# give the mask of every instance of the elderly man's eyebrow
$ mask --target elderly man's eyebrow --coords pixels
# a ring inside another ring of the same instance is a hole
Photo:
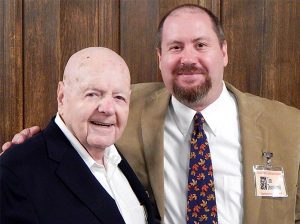
[[[182,44],[182,42],[181,41],[173,40],[174,41],[167,42],[167,46],[173,45],[176,44]]]

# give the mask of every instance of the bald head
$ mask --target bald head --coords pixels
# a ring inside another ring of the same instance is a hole
[[[120,56],[110,49],[99,47],[91,47],[79,51],[71,56],[65,68],[63,81],[59,83],[57,95],[58,107],[58,112],[67,127],[86,149],[95,160],[101,160],[101,153],[107,147],[113,144],[121,136],[126,125],[129,110],[130,92],[130,77],[129,70],[125,62]]]
[[[113,51],[107,48],[101,47],[90,47],[81,50],[73,54],[69,59],[67,63],[65,68],[63,77],[64,81],[69,82],[79,77],[76,77],[85,74],[81,72],[86,70],[93,71],[91,70],[98,71],[100,75],[101,73],[107,70],[116,70],[121,73],[128,78],[130,83],[130,79],[129,70],[123,58]]]

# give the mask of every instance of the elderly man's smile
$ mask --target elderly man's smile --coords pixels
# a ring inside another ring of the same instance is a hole
[[[105,122],[95,121],[90,121],[90,122],[93,126],[102,127],[107,127],[107,128],[115,126],[114,125],[114,123]]]

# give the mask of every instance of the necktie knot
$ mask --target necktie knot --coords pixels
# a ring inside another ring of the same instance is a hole
[[[194,116],[194,121],[195,125],[198,124],[196,125],[201,125],[203,128],[203,124],[205,123],[205,120],[202,114],[200,113],[202,112],[197,112]]]
[[[202,112],[197,112],[194,116],[194,129],[193,133],[198,133],[203,131],[203,126],[205,122],[205,120],[202,114],[200,113]]]

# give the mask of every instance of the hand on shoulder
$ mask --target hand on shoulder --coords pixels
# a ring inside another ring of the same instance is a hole
[[[24,142],[26,140],[30,138],[41,131],[40,127],[38,126],[32,126],[34,127],[27,128],[16,134],[14,136],[12,140],[12,141],[7,142],[2,145],[2,149],[3,151],[2,153],[6,150],[10,148],[13,144],[20,144]]]

